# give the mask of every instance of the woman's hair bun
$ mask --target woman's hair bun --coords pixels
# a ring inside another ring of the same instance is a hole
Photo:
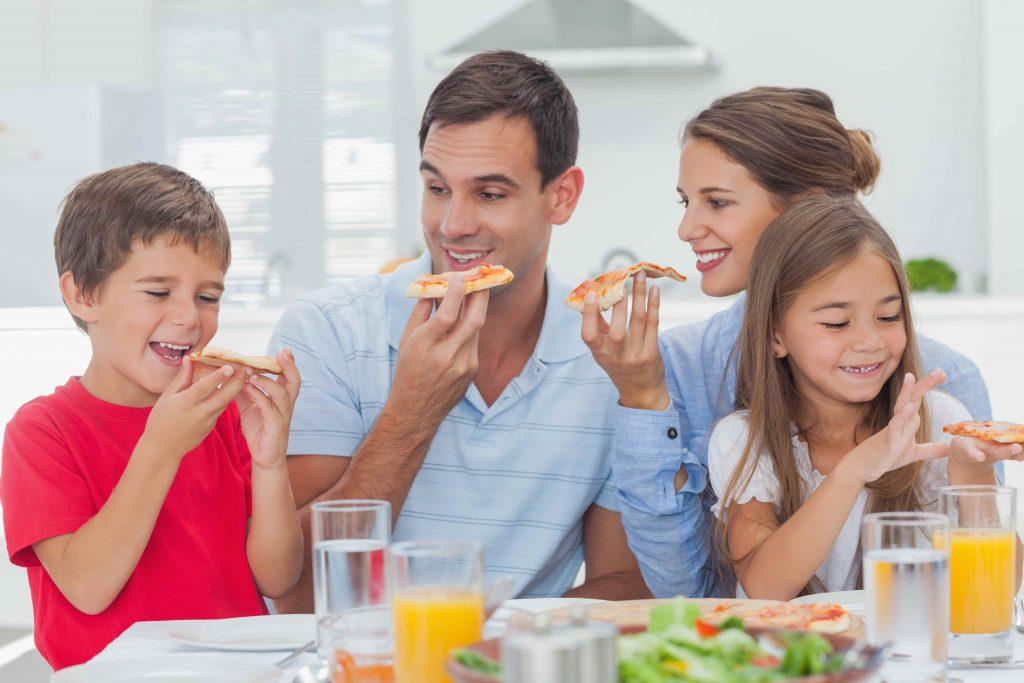
[[[849,137],[853,162],[853,183],[855,192],[868,193],[872,191],[880,173],[880,160],[873,147],[871,134],[861,129],[846,129]]]

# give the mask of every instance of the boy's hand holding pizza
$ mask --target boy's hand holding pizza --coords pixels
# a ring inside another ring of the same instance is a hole
[[[258,373],[252,375],[237,398],[242,431],[250,451],[253,466],[267,469],[285,466],[287,444],[292,413],[299,391],[301,380],[291,349],[284,349],[275,356],[282,372],[273,379]]]
[[[222,412],[244,387],[250,373],[230,365],[205,374],[193,382],[194,363],[187,355],[182,361],[181,370],[154,405],[147,421],[145,430],[140,441],[148,442],[158,451],[180,459],[200,444],[212,430]]]
[[[197,382],[207,374],[221,371],[224,366],[248,377],[236,399],[240,414],[240,425],[254,465],[266,469],[284,465],[291,417],[301,383],[301,379],[290,348],[280,351],[275,358],[245,355],[228,349],[207,346],[201,352],[191,353],[190,358],[194,363],[193,380]],[[275,379],[264,376],[274,375]]]

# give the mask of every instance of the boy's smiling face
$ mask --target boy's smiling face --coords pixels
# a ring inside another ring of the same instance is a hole
[[[173,236],[157,237],[148,246],[137,240],[124,264],[109,275],[89,301],[79,301],[74,312],[87,323],[93,354],[89,366],[82,378],[83,385],[95,396],[112,403],[133,406],[151,406],[178,373],[184,354],[204,348],[217,331],[219,303],[223,290],[224,270],[217,253],[211,249],[194,250],[188,243],[174,243]]]

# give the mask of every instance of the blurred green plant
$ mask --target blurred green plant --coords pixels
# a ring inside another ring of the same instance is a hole
[[[905,265],[911,290],[917,292],[935,291],[940,292],[951,292],[955,290],[957,282],[957,273],[950,265],[941,259],[933,258],[920,258],[908,260]]]

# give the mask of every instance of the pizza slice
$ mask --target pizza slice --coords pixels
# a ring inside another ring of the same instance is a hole
[[[469,270],[461,271],[464,275],[464,290],[467,294],[506,284],[514,280],[514,274],[508,269],[501,265],[481,264]],[[443,298],[447,291],[453,272],[446,272],[439,274],[429,274],[421,276],[409,285],[406,294],[406,298]]]
[[[836,634],[847,631],[851,626],[851,617],[847,610],[840,605],[831,603],[796,604],[792,603],[780,603],[757,606],[755,601],[738,601],[730,605],[726,603],[715,607],[708,616],[710,622],[717,624],[731,616],[741,618],[746,626],[760,628],[813,631],[821,633]]]
[[[202,351],[190,353],[190,357],[196,365],[195,371],[197,375],[204,373],[203,367],[211,369],[229,364],[238,365],[251,368],[261,373],[267,373],[277,375],[283,374],[283,370],[275,359],[264,356],[249,356],[226,349],[207,346]]]
[[[1002,443],[1024,443],[1024,424],[1001,421],[964,421],[943,426],[943,432],[953,435],[970,437]]]
[[[670,267],[665,267],[649,262],[639,262],[627,267],[608,272],[585,281],[575,288],[569,295],[565,301],[567,307],[583,312],[585,298],[589,292],[594,291],[598,298],[599,310],[605,311],[623,299],[627,280],[638,272],[643,271],[651,278],[666,277],[685,283],[686,278],[674,269]]]

